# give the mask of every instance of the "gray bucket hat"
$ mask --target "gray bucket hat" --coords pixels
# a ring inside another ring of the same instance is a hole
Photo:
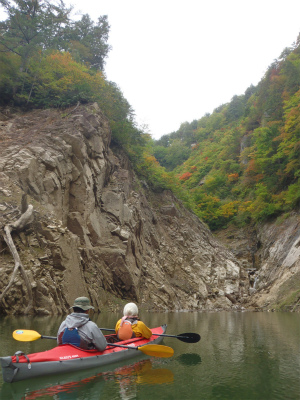
[[[80,308],[84,310],[94,309],[94,307],[90,305],[90,300],[86,297],[80,297],[76,298],[72,307],[70,308],[76,307]]]

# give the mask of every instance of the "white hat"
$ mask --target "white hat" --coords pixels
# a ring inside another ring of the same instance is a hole
[[[125,305],[123,312],[124,316],[128,316],[126,317],[133,316],[138,316],[138,308],[136,304],[134,303],[129,303]]]

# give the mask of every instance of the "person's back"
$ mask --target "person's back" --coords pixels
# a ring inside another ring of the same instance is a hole
[[[67,317],[60,325],[57,335],[57,341],[59,345],[66,344],[72,344],[83,349],[96,349],[102,351],[106,348],[107,342],[102,333],[95,323],[90,320],[88,314],[89,310],[95,308],[90,305],[89,299],[85,297],[79,297],[74,301],[74,305],[72,307],[74,312],[67,316]]]
[[[139,320],[138,315],[138,308],[135,303],[129,303],[125,305],[123,312],[123,316],[117,323],[115,329],[117,335],[120,340],[127,340],[133,337],[143,337],[149,339],[152,335],[151,331],[143,322]]]

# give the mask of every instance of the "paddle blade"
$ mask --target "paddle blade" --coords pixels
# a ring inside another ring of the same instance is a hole
[[[27,342],[30,341],[34,341],[41,338],[41,336],[38,332],[31,330],[24,330],[19,329],[21,330],[15,330],[13,333],[13,337],[15,340]]]
[[[195,343],[199,342],[201,338],[199,334],[193,333],[184,333],[177,335],[177,338],[182,341],[188,343]]]
[[[145,354],[150,356],[166,358],[172,357],[174,353],[174,351],[171,347],[160,345],[154,345],[150,344],[152,345],[147,345],[139,347],[138,346],[138,350],[142,351]]]

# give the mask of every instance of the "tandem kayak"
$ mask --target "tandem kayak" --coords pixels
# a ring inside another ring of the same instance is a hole
[[[153,344],[159,344],[164,337],[155,335],[163,335],[166,331],[167,324],[150,330],[154,334],[150,339],[140,338],[135,338],[120,342],[116,342],[116,335],[106,335],[107,342],[113,344],[114,347],[107,346],[105,350],[101,352],[97,350],[84,350],[72,345],[67,344],[58,346],[50,350],[36,353],[19,355],[19,351],[13,356],[0,357],[0,360],[4,381],[10,383],[33,378],[82,370],[90,368],[98,367],[132,358],[139,355],[138,347]],[[127,348],[121,347],[115,347],[116,345],[131,346]]]

